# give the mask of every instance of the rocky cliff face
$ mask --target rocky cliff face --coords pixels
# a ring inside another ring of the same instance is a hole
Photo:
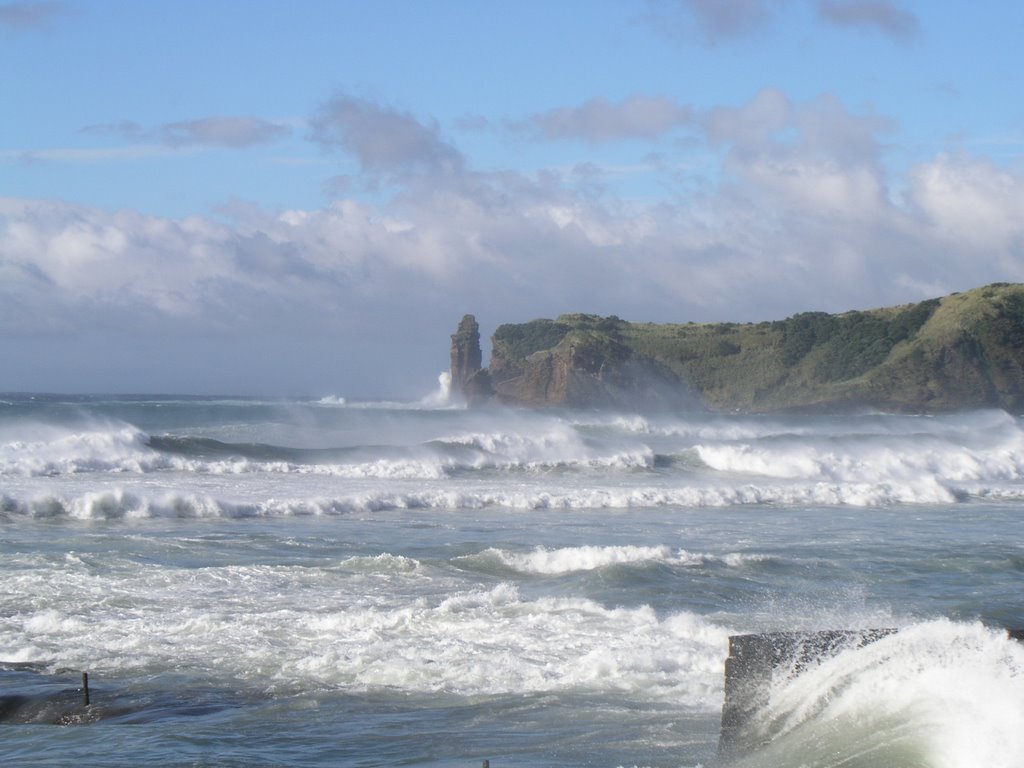
[[[532,353],[521,361],[510,361],[497,343],[491,366],[493,399],[502,403],[537,407],[552,406],[587,408],[615,407],[632,408],[638,407],[659,408],[691,406],[697,404],[689,387],[654,360],[636,355],[630,348],[608,333],[585,329],[573,329],[553,348]]]
[[[932,412],[965,408],[1000,407],[1013,412],[1024,412],[1024,285],[997,284],[912,305],[831,315],[819,312],[804,313],[779,321],[750,324],[634,324],[612,317],[577,315],[500,326],[492,337],[492,355],[488,368],[479,368],[479,331],[471,315],[464,318],[452,340],[452,380],[471,404],[490,402],[537,407],[706,408],[719,411],[838,410],[867,407],[906,412]]]

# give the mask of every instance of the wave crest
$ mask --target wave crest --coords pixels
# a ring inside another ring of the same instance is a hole
[[[674,550],[667,546],[584,546],[549,549],[541,545],[529,552],[519,553],[493,548],[486,550],[480,557],[496,560],[504,567],[521,573],[545,575],[558,575],[582,571],[597,570],[613,566],[658,563],[680,566],[724,565],[728,567],[738,567],[768,559],[766,555],[735,553],[720,555],[690,552],[684,549]]]
[[[1005,631],[992,630],[979,625],[937,620],[908,627],[860,648],[847,650],[794,676],[774,680],[767,704],[755,724],[762,737],[772,741],[739,765],[759,766],[799,764],[859,766],[908,763],[946,767],[981,765],[1008,768],[1020,765],[1024,755],[1024,731],[1018,726],[1024,719],[1024,644],[1009,639]]]
[[[52,428],[36,428],[31,436],[0,443],[0,475],[45,476],[86,472],[133,472],[140,473],[172,465],[170,459],[148,448],[148,434],[130,425],[124,424],[94,427],[75,431],[60,430]]]

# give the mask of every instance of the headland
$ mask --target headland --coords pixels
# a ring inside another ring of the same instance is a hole
[[[574,314],[498,326],[491,338],[491,358],[486,368],[481,365],[478,324],[472,314],[464,317],[451,341],[452,387],[472,406],[499,404],[532,407],[702,409],[721,412],[842,411],[869,409],[909,413],[931,413],[993,407],[1024,412],[1024,284],[999,283],[907,305],[841,313],[805,312],[780,320],[751,323],[632,323],[613,316]]]

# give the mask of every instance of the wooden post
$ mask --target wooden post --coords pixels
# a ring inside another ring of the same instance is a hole
[[[83,671],[82,676],[83,704],[85,706],[90,706],[90,698],[88,682],[88,673]]]

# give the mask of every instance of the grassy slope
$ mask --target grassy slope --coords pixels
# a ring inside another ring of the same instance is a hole
[[[848,405],[868,405],[897,410],[926,411],[995,405],[1018,410],[1024,407],[1024,285],[996,284],[930,302],[835,315],[804,313],[781,321],[752,324],[639,324],[588,315],[562,315],[558,319],[502,326],[495,332],[493,343],[500,366],[510,373],[523,370],[527,356],[538,351],[574,349],[574,359],[598,360],[619,364],[624,351],[635,359],[652,360],[699,393],[708,406],[717,410],[766,411],[789,408],[833,408]]]

